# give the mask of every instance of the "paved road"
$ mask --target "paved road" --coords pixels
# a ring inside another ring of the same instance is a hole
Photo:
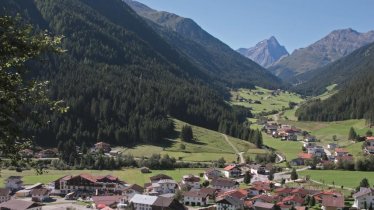
[[[227,135],[223,134],[222,135],[227,143],[232,147],[236,154],[238,154],[240,158],[240,163],[245,163],[244,157],[243,156],[243,152],[241,152],[237,149],[235,145],[233,145],[231,141],[228,139]]]

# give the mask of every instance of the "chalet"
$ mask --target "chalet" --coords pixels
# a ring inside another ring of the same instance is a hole
[[[335,156],[338,157],[347,156],[349,153],[346,149],[342,148],[336,148],[335,151]]]
[[[43,202],[48,200],[49,198],[50,191],[47,189],[44,188],[40,189],[35,189],[31,190],[32,201],[37,202]]]
[[[240,176],[242,171],[241,170],[239,166],[234,164],[233,165],[229,165],[227,166],[223,169],[224,175],[225,177],[230,178],[234,177],[238,177]]]
[[[226,197],[217,198],[216,204],[217,208],[215,209],[220,210],[232,210],[243,209],[244,207],[244,201],[239,199],[235,197],[229,196],[224,196]]]
[[[114,196],[92,196],[92,200],[96,207],[103,206],[109,207],[112,208],[117,208],[118,204],[124,203],[127,201],[125,201],[123,196],[116,195]]]
[[[16,199],[14,199],[0,204],[0,209],[9,210],[42,210],[42,206],[37,203]]]
[[[147,194],[154,195],[158,195],[170,193],[175,193],[175,191],[178,187],[178,186],[177,182],[171,179],[162,179],[157,182],[153,183],[148,187],[146,189]]]
[[[233,190],[239,188],[239,183],[230,179],[224,178],[218,178],[213,180],[212,179],[211,186],[214,188],[219,189],[224,191]]]
[[[315,146],[313,147],[308,147],[307,149],[307,153],[309,154],[313,154],[314,156],[321,157],[325,154],[324,148],[321,146]]]
[[[214,168],[209,168],[211,169],[207,169],[204,173],[204,179],[208,181],[218,178],[221,176],[221,171]]]
[[[185,205],[189,205],[193,206],[197,205],[198,206],[206,206],[208,202],[208,194],[199,190],[191,190],[189,191],[184,193],[183,196],[183,201]]]
[[[359,209],[365,209],[371,206],[372,205],[374,205],[374,188],[365,188],[361,187],[359,191],[357,193],[353,194],[354,202],[353,207],[355,207]]]
[[[339,146],[335,143],[329,143],[327,146],[328,149],[330,150],[334,150]]]
[[[125,182],[121,181],[116,177],[110,175],[102,176],[94,176],[90,174],[82,174],[75,176],[66,176],[54,181],[55,189],[55,193],[61,194],[65,194],[79,190],[85,190],[93,193],[97,191],[100,195],[101,192],[118,192],[124,188]]]
[[[177,200],[172,197],[167,197],[159,196],[153,204],[152,206],[152,210],[186,210],[187,208]]]
[[[366,141],[365,139],[366,143],[366,145],[369,146],[374,146],[374,137],[366,137]]]
[[[296,195],[291,195],[293,196],[288,196],[283,199],[282,202],[283,203],[287,205],[298,206],[302,206],[304,202],[304,199]]]
[[[309,135],[305,137],[304,140],[306,142],[316,142],[317,140],[315,136],[314,136]]]
[[[132,204],[134,210],[152,210],[152,205],[154,204],[158,197],[156,196],[145,195],[135,194],[130,200],[130,204]]]
[[[342,196],[337,196],[339,197],[333,196],[327,196],[329,197],[324,197],[322,201],[322,210],[343,210],[344,206],[345,208],[344,201],[344,197]]]
[[[190,175],[186,175],[182,177],[182,183],[192,188],[199,189],[200,187],[200,180],[201,180],[198,176]]]
[[[103,142],[99,142],[95,144],[94,147],[95,151],[100,152],[98,151],[103,151],[105,153],[109,153],[111,150],[110,144]]]
[[[272,203],[256,202],[253,205],[253,209],[256,210],[273,210],[274,208],[274,204]]]
[[[43,150],[38,153],[37,153],[36,157],[39,158],[53,158],[57,157],[57,150],[55,149],[47,149]]]
[[[131,199],[135,194],[143,194],[144,192],[144,188],[136,184],[132,184],[132,185],[125,187],[122,191],[122,195],[123,195]]]
[[[2,203],[10,200],[11,196],[10,198],[10,189],[4,188],[0,188],[0,203]]]
[[[20,176],[10,176],[5,180],[5,184],[6,188],[11,190],[12,191],[16,191],[22,189],[23,185],[23,181],[21,179],[23,178]]]
[[[150,182],[152,183],[156,183],[160,181],[160,180],[167,179],[171,180],[173,178],[164,174],[157,174],[157,175],[150,177]]]

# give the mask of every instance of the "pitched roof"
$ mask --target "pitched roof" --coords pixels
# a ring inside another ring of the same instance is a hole
[[[249,192],[243,189],[239,189],[237,190],[231,190],[223,192],[218,194],[217,197],[231,196],[236,198],[241,199],[247,197],[248,193]]]
[[[197,176],[191,175],[186,175],[181,178],[185,181],[190,182],[200,182],[201,179]]]
[[[230,187],[232,187],[238,184],[237,182],[230,179],[222,178],[216,178],[218,179],[214,179],[211,183],[212,186]]]
[[[230,196],[227,196],[223,197],[217,198],[216,203],[227,203],[235,206],[243,204],[244,202],[237,198]]]
[[[279,194],[283,194],[283,193],[287,194],[291,193],[294,189],[295,188],[290,188],[286,187],[288,188],[279,188],[275,189],[275,193]]]
[[[293,201],[293,202],[302,204],[304,201],[305,200],[299,197],[300,196],[293,195],[292,196],[288,196],[283,199],[282,202],[284,202]]]
[[[6,202],[4,202],[0,204],[0,208],[10,209],[13,210],[25,210],[30,208],[33,207],[39,206],[39,204],[33,202],[21,200],[15,199],[13,199]]]
[[[259,202],[255,202],[253,206],[254,207],[266,209],[272,209],[274,206],[275,205],[271,203]]]
[[[366,137],[366,141],[374,141],[374,137],[372,136],[370,137]]]
[[[169,207],[172,203],[174,200],[174,198],[173,197],[169,198],[171,197],[164,197],[161,196],[157,197],[157,198],[153,204],[153,206],[164,207]]]
[[[209,193],[203,192],[200,190],[191,190],[182,194],[185,196],[190,197],[194,197],[203,198],[208,196],[208,194]]]
[[[10,189],[4,188],[0,188],[0,196],[8,196],[10,192]]]
[[[271,196],[263,194],[259,195],[258,195],[252,198],[251,200],[255,200],[259,199],[265,202],[270,203],[271,203],[277,200],[278,198],[275,196]]]
[[[32,196],[37,195],[46,195],[50,192],[48,191],[50,190],[43,188],[39,189],[33,189],[31,190],[31,194]]]
[[[171,179],[173,178],[164,174],[157,174],[157,175],[150,177],[151,182],[152,181],[156,181],[164,179]]]
[[[232,169],[236,168],[238,167],[236,165],[229,165],[225,167],[224,170],[227,171],[234,170]]]
[[[107,206],[110,206],[119,202],[123,196],[118,196],[118,195],[116,196],[93,196],[92,199],[93,201],[96,205],[103,204]]]
[[[298,156],[299,158],[304,159],[312,159],[313,158],[313,154],[305,153],[299,153]]]
[[[136,194],[131,198],[130,202],[135,203],[150,205],[154,205],[152,204],[156,201],[157,197],[158,196],[154,196],[144,195]]]
[[[201,187],[200,192],[205,193],[210,196],[213,196],[217,190],[216,188],[206,187],[208,188],[202,188]]]
[[[337,197],[333,196],[327,196],[322,199],[322,206],[329,207],[334,207],[343,208],[345,206],[344,203],[344,197],[340,196]]]
[[[143,193],[144,192],[144,188],[136,184],[133,184],[125,188],[125,190],[130,189],[134,190],[140,193]]]
[[[348,153],[348,151],[344,148],[337,148],[336,147],[335,152]]]
[[[362,187],[361,186],[360,191],[356,192],[358,193],[353,194],[353,198],[357,198],[362,196],[365,195],[372,193],[374,193],[374,188],[366,188]]]

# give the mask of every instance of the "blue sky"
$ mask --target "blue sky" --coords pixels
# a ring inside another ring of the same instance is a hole
[[[137,0],[155,9],[171,12],[194,20],[204,29],[230,46],[234,49],[241,47],[249,47],[254,45],[258,42],[273,35],[277,38],[280,43],[285,46],[290,53],[295,49],[305,47],[321,38],[336,29],[351,28],[361,32],[366,32],[370,30],[374,30],[374,0]]]

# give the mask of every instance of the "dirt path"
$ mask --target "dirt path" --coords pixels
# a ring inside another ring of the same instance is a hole
[[[237,149],[235,145],[233,145],[231,141],[228,139],[227,135],[223,134],[222,135],[227,143],[231,146],[237,155],[239,155],[240,159],[240,163],[245,163],[244,157],[243,156],[243,152],[241,152]]]

